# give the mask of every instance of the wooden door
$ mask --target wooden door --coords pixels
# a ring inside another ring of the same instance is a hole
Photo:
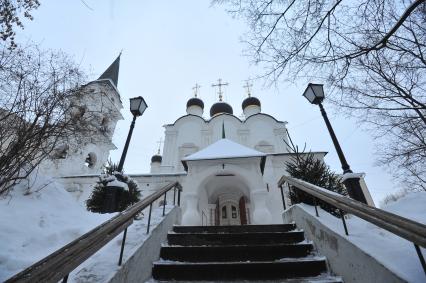
[[[246,205],[246,201],[244,196],[242,196],[239,201],[239,209],[240,215],[241,225],[246,225],[247,223]]]
[[[220,225],[240,225],[240,218],[236,203],[232,203],[228,202],[226,203],[221,205],[220,210]]]

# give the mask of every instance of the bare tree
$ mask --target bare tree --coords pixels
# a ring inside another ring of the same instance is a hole
[[[72,103],[80,96],[84,94],[81,86],[85,78],[84,74],[76,64],[62,52],[42,51],[35,46],[19,47],[12,49],[3,46],[0,52],[0,187],[0,194],[7,192],[15,183],[25,178],[45,159],[51,156],[66,141],[71,140],[78,143],[78,137],[83,137],[93,130],[94,125],[92,113],[81,113],[81,109]]]
[[[426,172],[421,165],[426,161],[425,133],[426,129],[425,57],[426,45],[426,0],[399,0],[395,1],[375,0],[355,0],[351,1],[335,0],[225,0],[213,2],[226,3],[230,8],[230,12],[247,20],[250,28],[245,37],[248,49],[244,52],[265,68],[264,78],[271,83],[281,79],[317,79],[328,82],[328,98],[349,115],[358,117],[360,121],[368,124],[377,138],[381,164],[389,165],[392,172],[406,184],[420,188],[426,188]]]
[[[30,20],[34,19],[33,18],[30,11],[37,9],[40,5],[39,0],[0,0],[0,39],[7,43],[9,46],[9,48],[14,48],[17,46],[15,42],[15,31],[16,27],[23,28],[24,26],[21,19],[25,18]]]

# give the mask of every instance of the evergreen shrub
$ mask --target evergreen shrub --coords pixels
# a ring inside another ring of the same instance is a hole
[[[346,189],[342,183],[340,178],[337,174],[333,173],[327,165],[323,161],[316,158],[313,153],[301,153],[295,152],[290,161],[286,163],[287,171],[291,177],[297,178],[331,191],[347,196],[348,194]],[[300,190],[293,186],[291,186],[289,192],[289,197],[292,203],[304,203],[310,205],[314,205],[314,197]],[[335,216],[340,217],[340,213],[337,208],[318,199],[316,201],[321,208]]]
[[[107,194],[106,188],[109,183],[115,180],[122,182],[127,184],[128,189],[119,190],[116,195],[115,212],[120,212],[124,210],[131,205],[139,201],[141,197],[141,193],[136,184],[131,178],[121,172],[117,172],[117,165],[112,163],[111,161],[108,161],[103,173],[100,177],[90,196],[86,201],[86,206],[89,211],[99,213],[106,213],[104,204]]]

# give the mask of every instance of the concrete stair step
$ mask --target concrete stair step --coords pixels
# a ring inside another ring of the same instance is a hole
[[[259,262],[219,262],[197,263],[159,261],[154,263],[152,274],[154,279],[159,280],[185,280],[189,281],[198,280],[222,280],[226,281],[231,280],[273,280],[291,278],[295,279],[299,278],[319,276],[326,272],[327,268],[325,259],[293,259],[291,260]]]
[[[205,246],[163,246],[160,251],[160,257],[165,260],[192,262],[212,262],[241,261],[272,261],[284,258],[297,258],[309,256],[313,249],[313,244],[286,244],[264,245],[217,245]]]
[[[309,277],[292,279],[287,279],[265,280],[214,280],[216,281],[196,280],[190,282],[194,283],[251,283],[343,283],[342,278],[337,276],[332,276],[326,273],[321,275],[313,277]],[[187,280],[183,281],[177,280],[167,281],[169,280],[157,280],[152,278],[144,283],[166,283],[170,282],[177,283],[184,283],[188,282]]]
[[[192,246],[215,245],[249,245],[272,244],[298,243],[304,241],[304,235],[303,231],[292,231],[288,232],[261,232],[239,233],[169,233],[167,237],[169,245]]]
[[[295,224],[277,224],[275,225],[244,225],[222,226],[174,226],[173,231],[177,233],[237,233],[260,232],[287,232],[296,229]]]

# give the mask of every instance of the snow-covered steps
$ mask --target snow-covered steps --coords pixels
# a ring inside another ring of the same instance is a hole
[[[224,233],[223,232],[219,233],[214,232],[208,233],[169,233],[167,238],[170,245],[193,246],[216,245],[231,245],[235,244],[246,245],[271,244],[299,243],[304,240],[304,235],[303,231],[291,231],[287,232],[252,232],[248,233],[246,232]]]
[[[212,280],[222,280],[249,279],[254,280],[292,278],[297,277],[316,276],[321,274],[326,271],[326,260],[306,260],[296,259],[291,261],[282,261],[232,262],[184,263],[186,262],[163,262],[159,261],[154,264],[153,277],[162,280],[201,280],[205,279]]]
[[[169,260],[189,262],[216,262],[233,261],[272,261],[281,259],[284,255],[290,258],[298,258],[308,256],[313,249],[312,244],[291,244],[255,245],[241,245],[220,245],[198,246],[162,246],[160,253],[160,257],[165,260]]]
[[[273,282],[342,282],[339,278],[330,277],[327,269],[326,258],[318,256],[313,252],[313,245],[305,240],[304,232],[296,229],[294,223],[284,225],[255,225],[233,226],[174,226],[173,230],[168,235],[168,244],[162,246],[160,253],[160,260],[154,263],[152,272],[153,280],[175,280],[184,282],[193,281],[215,282],[234,281],[253,281],[264,282],[269,279]],[[287,281],[293,279],[299,281]]]
[[[261,232],[286,232],[291,231],[296,229],[295,224],[278,224],[274,225],[243,225],[221,226],[179,226],[175,225],[172,230],[177,233],[238,233]]]
[[[198,281],[190,281],[193,283],[232,283],[271,283],[343,283],[341,277],[331,276],[326,273],[318,276],[293,279],[288,279],[266,280],[249,280],[251,281],[245,280],[225,280],[221,281],[217,280],[213,281],[204,281],[206,280]],[[165,283],[171,281],[168,281],[151,279],[144,283]],[[174,280],[173,283],[186,283],[189,281]]]

